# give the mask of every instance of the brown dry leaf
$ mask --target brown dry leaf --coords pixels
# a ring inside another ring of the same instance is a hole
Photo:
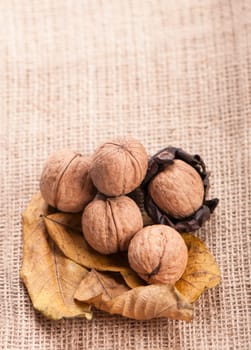
[[[98,308],[111,314],[119,314],[129,318],[140,320],[150,320],[148,319],[163,317],[180,320],[191,321],[192,319],[192,307],[174,287],[163,284],[157,284],[139,287],[128,290],[128,287],[120,281],[104,273],[102,273],[92,270],[81,282],[75,294],[75,298],[80,301],[88,302]]]
[[[141,212],[143,220],[143,224],[144,228],[146,226],[153,225],[154,223],[150,216],[145,212],[147,211],[143,211]]]
[[[200,239],[190,234],[183,234],[182,237],[183,237],[188,248],[188,261],[186,269],[180,280],[176,282],[176,287],[183,296],[191,303],[198,299],[205,289],[212,288],[219,284],[221,280],[220,271],[218,266],[213,256]]]
[[[120,254],[115,254],[107,256],[100,254],[90,247],[84,238],[81,228],[81,216],[78,214],[55,213],[44,217],[46,227],[50,236],[60,249],[66,256],[82,266],[89,268],[93,268],[102,271],[107,271],[120,272],[129,287],[133,288],[138,286],[144,284],[135,272],[129,267],[128,262],[124,255]]]
[[[34,307],[48,318],[56,320],[66,317],[85,317],[90,320],[92,316],[89,305],[82,303],[76,302],[73,297],[76,289],[80,282],[88,272],[88,270],[68,259],[62,254],[48,236],[43,220],[42,215],[47,215],[47,205],[39,193],[34,196],[26,209],[23,213],[23,257],[21,273],[21,277],[28,291]]]

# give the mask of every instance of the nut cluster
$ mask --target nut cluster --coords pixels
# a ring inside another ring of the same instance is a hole
[[[205,165],[199,156],[192,156],[181,150],[171,147],[165,149],[159,152],[148,161],[148,156],[144,147],[138,140],[126,137],[106,142],[96,149],[92,157],[84,156],[79,153],[68,150],[61,150],[51,155],[47,160],[44,166],[40,182],[40,188],[42,195],[48,204],[62,211],[69,212],[82,212],[82,223],[83,235],[91,247],[102,254],[110,254],[128,250],[128,258],[130,266],[148,283],[163,283],[174,284],[182,275],[186,267],[188,255],[187,247],[182,237],[177,231],[183,232],[199,228],[208,218],[218,203],[217,199],[206,201],[205,199],[208,188],[208,175],[205,170]],[[139,189],[139,185],[143,191],[146,210],[156,225],[143,227],[142,213],[136,202],[126,194]]]
[[[59,151],[51,155],[45,163],[40,182],[40,190],[47,203],[61,211],[72,212],[78,212],[83,211],[82,224],[84,236],[92,248],[103,254],[109,254],[126,250],[133,235],[143,227],[143,219],[138,205],[130,198],[125,195],[136,189],[142,182],[146,174],[148,163],[148,156],[144,147],[138,140],[131,138],[121,138],[103,143],[94,153],[91,158],[72,151],[66,150]]]

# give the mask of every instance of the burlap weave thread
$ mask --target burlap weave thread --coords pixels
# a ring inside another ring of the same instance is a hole
[[[251,349],[250,313],[251,303],[250,281],[251,177],[251,0],[72,0],[0,0],[0,171],[1,185],[0,210],[0,348],[14,350],[56,350],[149,349],[198,350]],[[200,153],[212,172],[210,195],[220,197],[220,203],[209,223],[196,234],[206,242],[220,266],[223,280],[220,286],[205,293],[195,305],[195,320],[189,324],[182,322],[159,319],[146,322],[140,322],[95,311],[93,322],[77,319],[52,322],[34,311],[27,293],[19,277],[22,247],[21,232],[21,213],[34,192],[38,191],[39,177],[43,163],[49,153],[64,146],[89,153],[102,141],[117,135],[131,135],[140,139],[151,154],[168,145],[178,146],[192,153]]]

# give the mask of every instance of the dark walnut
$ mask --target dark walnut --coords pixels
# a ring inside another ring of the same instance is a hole
[[[175,284],[176,281],[179,280],[186,268],[188,257],[188,251],[185,243],[181,235],[175,230],[170,227],[163,225],[151,225],[144,228],[138,232],[136,234],[132,239],[129,245],[128,254],[129,263],[132,269],[137,272],[140,277],[149,283],[160,283]]]
[[[44,166],[40,181],[40,188],[42,196],[48,204],[62,211],[69,212],[81,212],[87,204],[92,200],[96,193],[96,189],[94,187],[89,174],[90,164],[90,158],[69,150],[60,150],[49,156]]]
[[[168,225],[180,232],[190,232],[199,229],[210,216],[216,207],[219,200],[215,198],[211,200],[206,199],[209,187],[209,176],[202,158],[198,155],[190,155],[181,149],[173,147],[167,147],[156,154],[149,160],[147,173],[141,187],[144,193],[144,203],[146,211],[155,223]]]
[[[90,172],[92,180],[94,184],[100,192],[108,196],[117,196],[129,193],[130,192],[140,185],[144,178],[146,173],[148,162],[148,157],[144,146],[138,141],[132,138],[120,138],[115,140],[109,141],[100,146],[95,152],[92,159],[92,164]]]
[[[127,250],[129,242],[136,232],[140,230],[143,226],[143,219],[140,210],[135,202],[127,196],[121,196],[113,198],[107,198],[102,195],[97,195],[95,199],[85,208],[82,218],[82,228],[84,236],[91,247],[102,254],[109,254]]]

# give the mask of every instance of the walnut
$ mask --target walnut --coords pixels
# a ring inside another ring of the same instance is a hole
[[[138,232],[136,234],[132,239],[129,245],[128,253],[128,257],[131,268],[137,272],[141,278],[150,283],[160,283],[175,284],[176,281],[180,279],[186,267],[188,258],[188,251],[185,242],[179,233],[172,228],[165,225],[151,225],[144,228]]]
[[[60,150],[49,156],[44,166],[41,177],[40,184],[40,189],[43,197],[48,204],[63,211],[70,212],[79,212],[92,200],[96,193],[96,190],[93,185],[89,174],[90,162],[90,158],[79,153],[68,150]]]
[[[103,254],[109,254],[121,251],[127,250],[129,242],[136,232],[140,230],[143,226],[143,222],[140,210],[135,202],[127,196],[123,196],[112,198],[107,198],[102,195],[97,195],[95,199],[85,208],[82,218],[82,227],[85,238],[92,248]]]
[[[197,154],[190,154],[180,148],[169,146],[155,153],[149,160],[147,173],[144,180],[141,185],[141,189],[144,194],[144,206],[148,214],[155,223],[168,225],[180,232],[191,232],[200,228],[211,216],[218,204],[219,198],[207,199],[209,187],[209,174],[202,158]]]
[[[98,148],[95,152],[92,160],[92,164],[90,172],[92,180],[94,184],[100,192],[108,196],[116,196],[126,194],[132,191],[140,185],[146,173],[148,162],[148,157],[144,147],[140,142],[132,138],[119,138],[105,143]]]
[[[173,161],[173,163],[157,174],[149,184],[148,190],[153,200],[158,206],[161,209],[176,219],[187,217],[193,214],[196,210],[202,206],[204,195],[204,188],[202,180],[198,172],[192,167],[183,161],[178,159]]]

